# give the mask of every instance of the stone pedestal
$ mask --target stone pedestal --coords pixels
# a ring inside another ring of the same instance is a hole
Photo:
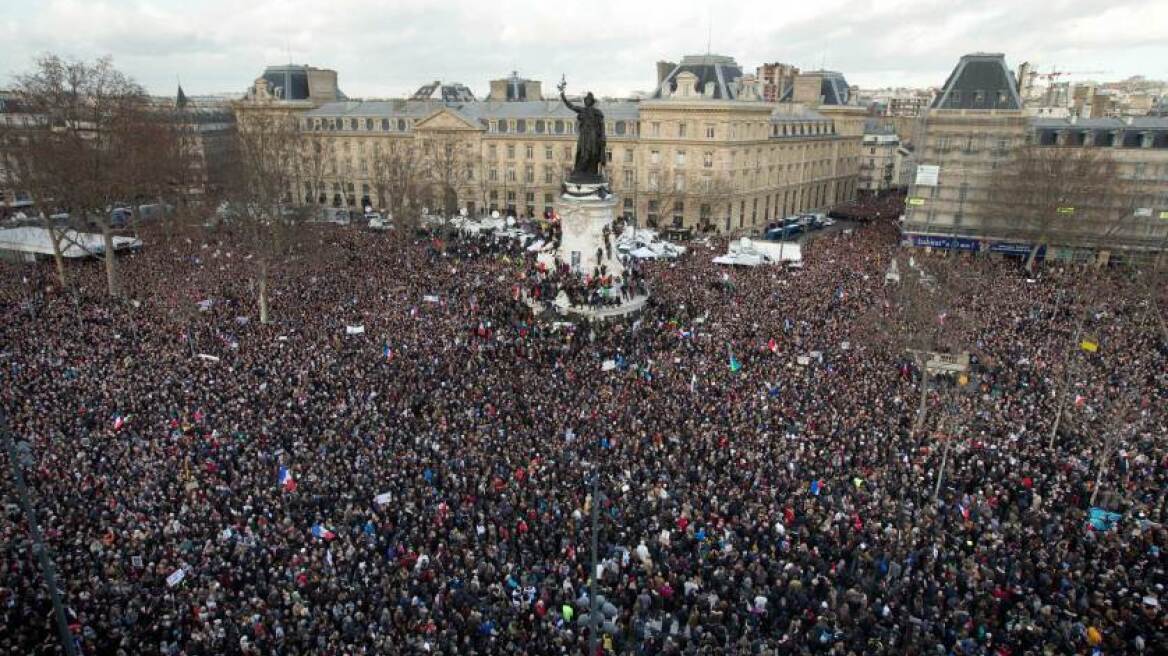
[[[557,258],[582,275],[590,275],[603,265],[608,275],[623,276],[623,267],[616,246],[616,234],[612,233],[618,198],[610,193],[604,184],[583,184],[567,183],[555,207],[561,223],[562,238],[558,251],[540,254],[540,258],[550,269]],[[606,226],[609,231],[607,246],[604,234]]]

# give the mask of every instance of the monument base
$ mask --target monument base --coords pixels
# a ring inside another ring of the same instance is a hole
[[[565,183],[563,192],[555,205],[555,210],[560,219],[561,239],[558,250],[542,252],[538,259],[550,268],[554,268],[556,260],[567,264],[572,271],[583,276],[623,276],[624,270],[616,244],[616,236],[613,232],[614,211],[618,204],[618,198],[609,192],[606,185],[602,183]]]

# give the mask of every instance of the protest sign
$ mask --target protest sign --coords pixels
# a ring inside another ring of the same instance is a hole
[[[185,571],[183,568],[179,568],[166,578],[167,587],[175,587],[185,579]]]
[[[364,334],[365,329],[364,325],[346,325],[346,334],[351,335]]]

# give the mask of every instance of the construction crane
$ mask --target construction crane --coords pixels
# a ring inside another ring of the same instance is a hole
[[[1054,83],[1060,76],[1075,75],[1104,75],[1113,73],[1106,70],[1086,71],[1060,71],[1053,69],[1046,73],[1040,73],[1037,71],[1030,71],[1029,76],[1031,83],[1037,78],[1043,78],[1049,83]]]

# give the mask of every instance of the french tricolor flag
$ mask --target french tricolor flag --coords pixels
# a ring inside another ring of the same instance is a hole
[[[281,465],[278,472],[278,483],[286,492],[295,492],[297,485],[289,469],[285,466]]]
[[[311,533],[314,537],[328,541],[335,539],[336,535],[335,533],[321,524],[316,524],[311,527]]]

